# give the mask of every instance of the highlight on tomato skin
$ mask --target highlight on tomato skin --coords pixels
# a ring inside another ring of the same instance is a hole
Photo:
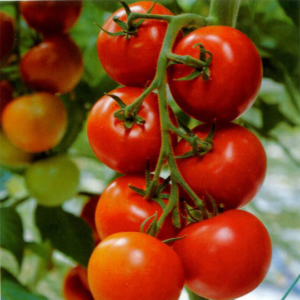
[[[88,284],[87,274],[87,270],[83,267],[79,265],[69,270],[64,280],[63,287],[63,292],[65,300],[94,300],[94,299],[90,291]]]
[[[39,32],[45,35],[55,34],[68,32],[75,24],[79,17],[81,12],[83,3],[82,0],[72,1],[61,1],[24,1],[20,2],[20,11],[26,22],[30,27]]]
[[[205,82],[201,76],[191,80],[178,80],[193,72],[194,68],[181,64],[173,64],[168,70],[168,81],[174,100],[185,113],[198,120],[207,123],[215,120],[220,121],[231,121],[241,116],[245,111],[251,107],[254,102],[259,91],[262,80],[262,62],[259,53],[252,41],[243,33],[235,28],[223,26],[206,26],[193,31],[182,39],[174,49],[174,53],[181,55],[189,55],[199,60],[199,47],[194,47],[195,44],[200,43],[209,51],[212,53],[212,61],[209,67],[210,73],[209,79]]]
[[[13,18],[8,14],[4,12],[0,11],[0,46],[1,44],[0,51],[0,61],[3,62],[11,53],[13,51],[15,38],[15,23]]]
[[[198,295],[208,299],[223,300],[235,299],[244,295],[252,291],[262,282],[266,275],[270,266],[272,254],[272,246],[270,237],[267,230],[261,221],[253,215],[245,211],[237,210],[230,210],[207,220],[189,225],[180,232],[178,236],[187,236],[184,238],[174,242],[174,250],[179,256],[183,264],[185,272],[185,283],[188,288]]]
[[[58,144],[65,134],[67,123],[67,115],[65,107],[58,96],[44,92],[40,92],[21,96],[8,103],[5,108],[2,115],[2,122],[3,130],[8,139],[17,147],[26,152],[33,153],[43,152],[52,148]]]
[[[263,183],[266,174],[267,160],[263,146],[257,137],[247,129],[239,125],[232,123],[217,123],[213,141],[213,149],[203,156],[194,156],[186,158],[177,159],[176,163],[181,174],[184,179],[198,196],[206,201],[209,206],[210,201],[209,196],[213,198],[217,205],[222,205],[225,210],[243,207],[253,199],[260,189]],[[193,129],[193,132],[201,139],[205,138],[211,129],[211,124],[202,124]],[[186,141],[181,140],[174,151],[177,156],[181,155],[192,149]]]
[[[178,300],[184,283],[184,274],[182,264],[177,254],[171,248],[155,238],[139,232],[123,232],[111,235],[98,244],[90,258],[88,266],[88,279],[90,288],[95,300],[101,300],[105,299],[114,300],[129,300],[136,299],[151,300],[155,299],[174,300]]]
[[[20,72],[22,79],[27,86],[38,91],[46,91],[52,93],[64,93],[72,91],[79,82],[82,76],[84,69],[82,53],[78,46],[68,34],[60,34],[45,38],[41,43],[27,51],[23,56],[20,63]]]

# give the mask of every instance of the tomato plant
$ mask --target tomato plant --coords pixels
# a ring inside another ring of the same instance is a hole
[[[41,33],[45,35],[55,34],[59,33],[66,32],[73,26],[79,17],[81,12],[82,6],[82,0],[76,1],[24,1],[20,2],[20,10],[22,15],[30,27]]]
[[[81,51],[74,41],[66,34],[52,36],[47,38],[35,47],[29,50],[22,58],[20,64],[20,71],[22,78],[26,85],[36,90],[45,91],[53,93],[63,93],[70,92],[77,85],[81,78],[84,69]]]
[[[161,138],[160,125],[158,121],[159,115],[158,99],[156,94],[150,93],[145,99],[139,110],[138,115],[145,120],[145,124],[133,124],[132,128],[126,128],[123,121],[117,119],[114,115],[120,108],[118,104],[108,95],[101,98],[93,107],[89,115],[87,126],[87,132],[90,144],[96,155],[99,159],[109,167],[118,172],[127,174],[132,173],[144,173],[148,162],[151,170],[153,170],[159,156],[161,144]],[[113,90],[108,94],[118,96],[126,105],[133,103],[143,92],[143,88],[129,87],[124,87]],[[176,142],[176,136],[173,135],[172,140],[174,146]]]
[[[175,48],[174,53],[181,55],[189,55],[195,58],[199,58],[199,48],[194,46],[200,42],[206,50],[212,52],[212,61],[209,67],[210,73],[209,79],[205,80],[200,76],[190,80],[178,80],[193,72],[193,68],[182,64],[175,64],[170,67],[169,78],[168,82],[174,99],[184,112],[196,119],[205,122],[209,122],[215,119],[225,121],[231,121],[242,115],[253,103],[259,90],[262,78],[262,64],[259,54],[251,40],[239,30],[230,27],[222,26],[207,26],[194,31],[181,40]]]
[[[110,236],[103,240],[95,249],[90,259],[88,267],[88,279],[91,290],[95,300],[105,299],[110,300],[117,300],[122,299],[127,300],[131,300],[135,298],[147,300],[159,299],[170,300],[177,300],[183,287],[184,277],[182,265],[177,255],[171,248],[154,238],[145,234],[136,232],[128,232],[126,233],[117,233]]]
[[[69,270],[64,280],[63,291],[66,300],[93,300],[93,298],[89,289],[87,275],[87,270],[81,266],[79,265]]]
[[[1,62],[8,57],[8,55],[12,52],[14,45],[14,38],[15,34],[14,21],[12,17],[6,13],[0,11],[0,45],[1,43],[0,52],[0,60]]]
[[[97,50],[99,59],[103,67],[107,74],[120,84],[128,86],[145,86],[148,82],[152,81],[155,75],[157,62],[167,27],[167,23],[160,20],[144,20],[142,24],[138,27],[137,32],[131,35],[112,36],[101,30],[98,37],[97,44]],[[110,16],[103,26],[105,30],[112,33],[122,32],[122,28],[112,19],[117,18],[126,23],[127,17],[125,9],[121,8]],[[140,1],[129,5],[131,12],[147,13],[153,4],[151,1]],[[156,2],[150,14],[154,14],[173,15],[170,11]]]
[[[162,208],[158,203],[151,199],[147,200],[141,195],[131,189],[129,185],[146,191],[146,184],[144,176],[134,176],[126,175],[116,179],[105,189],[100,198],[97,206],[95,218],[97,230],[101,239],[102,239],[114,233],[131,231],[140,232],[142,223],[147,219],[152,216],[157,212],[158,218],[162,213]],[[180,230],[172,225],[171,215],[165,222],[158,236],[159,239],[163,240],[175,237]],[[150,222],[145,225],[145,231],[149,226]],[[163,201],[166,206],[167,201],[165,198]]]
[[[36,199],[39,204],[46,206],[58,206],[67,200],[75,196],[78,187],[80,174],[78,168],[74,162],[67,157],[63,156],[56,156],[56,157],[40,160],[30,165],[26,172],[25,177],[27,187],[31,195]]]
[[[40,152],[48,150],[57,145],[64,135],[67,123],[66,111],[63,104],[57,96],[46,93],[33,93],[35,94],[25,95],[20,97],[9,103],[6,107],[3,113],[2,120],[3,129],[9,140],[16,146],[26,152]]]
[[[194,156],[177,160],[178,168],[183,177],[197,195],[201,198],[208,200],[208,194],[212,197],[218,205],[223,204],[225,209],[230,209],[244,206],[252,200],[260,188],[264,180],[266,172],[266,155],[262,145],[255,135],[243,127],[232,123],[216,124],[216,130],[213,139],[213,145],[212,150],[203,156]],[[201,125],[196,127],[193,131],[200,139],[205,138],[210,130],[211,125]],[[190,150],[191,146],[183,140],[178,143],[175,151],[177,155],[183,154]]]
[[[186,237],[174,243],[174,249],[178,254],[184,266],[186,282],[185,283],[192,291],[201,296],[210,299],[223,300],[237,298],[242,296],[250,292],[260,284],[264,278],[269,268],[271,260],[271,241],[268,233],[265,227],[255,216],[247,212],[238,210],[231,210],[212,218],[198,223],[187,226],[178,236],[186,236]]]

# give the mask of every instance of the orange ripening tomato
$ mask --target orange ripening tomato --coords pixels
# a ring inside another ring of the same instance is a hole
[[[3,61],[12,52],[14,45],[15,36],[15,32],[14,21],[12,17],[5,13],[1,11],[0,12],[0,61]]]
[[[53,93],[64,93],[72,91],[80,80],[84,69],[82,55],[81,51],[75,42],[67,35],[63,34],[49,37],[35,47],[29,50],[22,58],[20,64],[20,70],[21,76],[26,85],[33,89],[41,91],[45,91]]]
[[[15,99],[8,104],[5,109],[2,116],[2,124],[4,132],[10,141],[17,147],[24,151],[34,153],[48,150],[57,145],[62,138],[65,132],[67,124],[67,115],[65,107],[57,96],[47,93],[41,93],[43,92],[22,96]]]
[[[79,265],[69,270],[69,271],[66,276],[64,282],[63,289],[63,293],[66,300],[92,300],[94,299],[89,289],[87,275],[87,270],[83,267]]]
[[[82,7],[82,0],[72,1],[40,1],[24,1],[20,2],[20,11],[25,20],[30,27],[41,33],[46,35],[66,32],[73,27],[80,15]]]
[[[88,279],[90,288],[95,300],[131,300],[135,299],[150,300],[178,300],[184,283],[184,274],[182,264],[177,254],[168,246],[156,239],[143,233],[133,232],[123,232],[111,235],[98,244],[91,256],[88,266]]]
[[[2,114],[5,107],[13,98],[13,88],[9,81],[7,80],[4,80],[0,81],[0,123],[2,119]]]

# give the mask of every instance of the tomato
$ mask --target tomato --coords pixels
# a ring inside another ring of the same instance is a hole
[[[146,83],[153,80],[156,72],[156,67],[158,58],[167,28],[167,23],[164,21],[147,19],[138,28],[137,35],[131,35],[129,39],[124,36],[111,36],[101,30],[98,37],[97,44],[97,49],[99,60],[107,74],[116,81],[123,85],[130,86],[145,86]],[[104,30],[115,33],[123,30],[113,21],[113,17],[117,17],[121,20],[126,22],[127,18],[125,9],[121,8],[111,15],[103,26]],[[143,13],[147,13],[153,4],[153,2],[147,1],[142,1],[129,5],[132,12]],[[173,15],[170,11],[161,5],[156,3],[151,13],[152,14]]]
[[[75,23],[79,17],[81,12],[82,6],[82,1],[80,0],[75,1],[24,1],[20,2],[20,11],[28,25],[37,31],[41,33],[49,35],[58,33],[67,32]]]
[[[208,199],[207,193],[214,198],[217,204],[223,204],[225,209],[229,209],[241,207],[245,205],[252,200],[259,190],[264,180],[266,172],[266,155],[262,145],[255,135],[243,127],[233,123],[217,124],[215,134],[213,140],[213,149],[204,156],[179,159],[177,161],[178,168],[184,179],[200,198]],[[207,124],[196,127],[193,131],[199,138],[203,138],[207,136],[211,126]],[[186,141],[181,140],[175,150],[176,155],[182,155],[192,148]]]
[[[87,275],[87,270],[81,266],[79,265],[69,270],[64,280],[63,291],[64,296],[66,300],[93,300],[93,297],[89,289]]]
[[[98,233],[101,239],[102,239],[114,233],[131,231],[140,232],[142,223],[148,218],[157,212],[159,218],[163,212],[161,206],[157,203],[151,200],[147,200],[129,187],[129,185],[145,190],[146,188],[145,176],[134,176],[126,175],[116,179],[105,189],[100,198],[96,209],[95,220]],[[173,226],[171,216],[168,216],[158,236],[159,240],[163,240],[175,237],[179,231],[179,229]],[[151,222],[149,221],[144,229],[147,229]],[[163,200],[166,205],[168,200]],[[168,193],[166,190],[164,193]]]
[[[107,96],[102,97],[93,107],[88,118],[87,127],[88,138],[92,148],[96,155],[104,164],[118,172],[127,174],[138,173],[144,173],[147,165],[147,161],[149,161],[150,169],[154,169],[158,158],[161,146],[161,138],[158,99],[157,94],[151,93],[145,99],[139,111],[138,115],[145,120],[145,124],[141,125],[136,124],[130,129],[125,128],[123,122],[114,117],[114,113],[121,108],[118,105],[111,97]],[[140,96],[143,91],[143,88],[128,87],[124,87],[113,90],[109,93],[121,98],[125,104],[130,104]],[[172,142],[174,146],[177,138],[172,134]],[[171,117],[176,124],[174,114],[170,113]]]
[[[13,98],[13,88],[9,81],[7,80],[1,80],[0,83],[0,122],[2,119],[2,114],[5,107]]]
[[[32,159],[32,154],[23,151],[18,148],[17,148],[12,144],[11,143],[1,131],[0,134],[0,143],[1,147],[0,156],[0,166],[4,166],[10,169],[21,169],[27,166]]]
[[[248,293],[257,287],[263,280],[266,275],[270,265],[272,252],[271,240],[266,229],[259,219],[247,212],[238,210],[231,210],[207,220],[187,226],[178,236],[186,236],[186,237],[174,243],[174,249],[178,254],[184,266],[186,282],[187,287],[197,294],[209,299],[221,300],[234,299],[242,296]]]
[[[0,51],[0,61],[3,61],[12,52],[14,45],[15,36],[15,32],[14,21],[12,17],[5,13],[0,11],[0,46],[1,44]]]
[[[143,233],[131,232],[125,233],[117,233],[108,237],[97,246],[91,256],[88,266],[88,277],[90,288],[95,300],[121,300],[119,299],[128,300],[136,299],[151,300],[155,299],[172,300],[177,300],[183,287],[184,275],[182,265],[176,253],[168,246],[156,239]]]
[[[93,230],[93,236],[95,243],[96,244],[98,244],[100,242],[100,238],[97,232],[95,220],[95,216],[96,208],[98,203],[99,197],[99,195],[94,195],[96,196],[91,197],[85,204],[82,210],[81,215],[81,216]]]
[[[22,58],[20,64],[20,70],[21,76],[26,85],[33,89],[55,93],[64,93],[72,91],[80,80],[83,72],[83,66],[82,53],[74,41],[67,35],[58,35],[49,37],[35,47],[29,50]]]
[[[64,106],[58,97],[54,95],[46,93],[33,93],[35,94],[25,95],[15,99],[7,105],[3,113],[2,120],[3,130],[10,141],[17,147],[24,151],[34,153],[48,150],[58,144],[64,135],[67,124],[67,114]]]
[[[40,160],[30,165],[25,174],[26,185],[31,195],[36,199],[39,204],[46,206],[58,206],[75,196],[78,187],[80,174],[78,168],[74,162],[67,157],[63,156],[58,156]]]
[[[184,112],[196,119],[205,122],[209,122],[215,119],[225,121],[230,121],[235,119],[242,115],[253,103],[259,90],[262,79],[262,64],[259,54],[251,40],[241,32],[231,27],[219,26],[208,26],[196,30],[191,33],[181,40],[175,48],[174,52],[179,55],[189,55],[199,59],[199,47],[192,47],[197,43],[202,43],[206,50],[210,51],[213,55],[212,63],[209,68],[211,73],[210,79],[206,82],[200,76],[192,80],[177,81],[175,80],[186,76],[193,71],[193,68],[183,65],[177,64],[170,67],[168,80],[173,97],[176,102]]]

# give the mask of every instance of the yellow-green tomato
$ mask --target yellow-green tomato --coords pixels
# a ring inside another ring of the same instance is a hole
[[[38,161],[29,167],[25,175],[27,187],[31,195],[36,199],[39,204],[46,206],[58,206],[67,200],[75,196],[79,182],[79,170],[75,163],[66,156],[58,156],[56,157],[50,158]]]
[[[29,153],[27,153],[16,147],[10,142],[2,132],[0,132],[0,165],[9,169],[21,169],[27,166],[28,164],[32,159],[33,155]]]

